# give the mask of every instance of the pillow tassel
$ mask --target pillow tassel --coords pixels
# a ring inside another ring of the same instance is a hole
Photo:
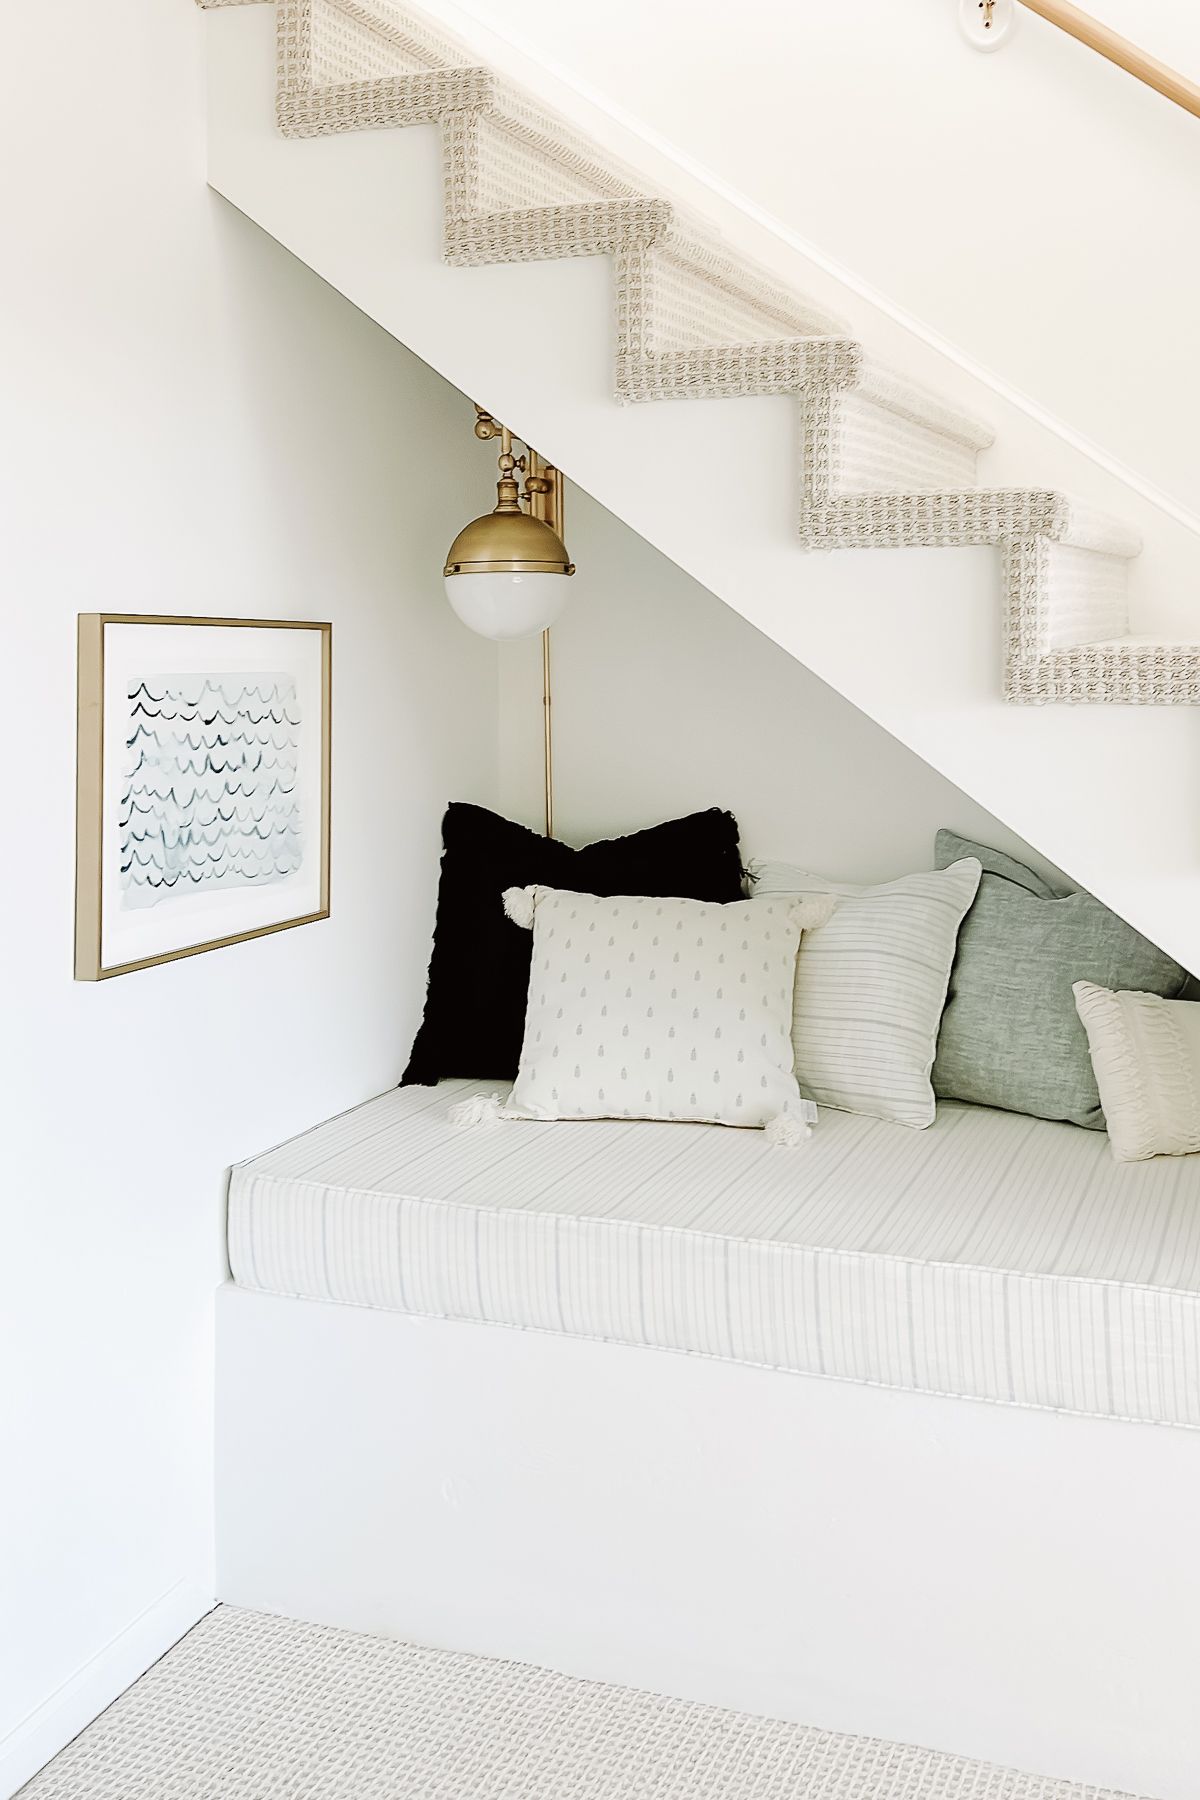
[[[766,1142],[774,1147],[797,1148],[812,1136],[812,1126],[784,1111],[768,1122],[764,1129],[764,1137]]]
[[[536,886],[514,887],[504,890],[502,897],[505,914],[517,926],[526,929],[532,929],[534,919],[535,899],[537,891]]]
[[[450,1124],[458,1129],[497,1123],[505,1117],[503,1103],[498,1093],[487,1095],[474,1095],[453,1104],[449,1109],[447,1116]]]
[[[837,905],[837,897],[831,894],[812,894],[797,900],[794,917],[804,932],[818,929],[829,922]]]

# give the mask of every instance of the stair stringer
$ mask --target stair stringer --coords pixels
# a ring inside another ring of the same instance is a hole
[[[794,394],[800,413],[798,536],[805,549],[894,548],[987,544],[1001,548],[1004,698],[1018,702],[1194,703],[1200,699],[1200,644],[1132,638],[1124,564],[1140,550],[1138,535],[1064,494],[1051,490],[974,486],[974,458],[993,441],[988,428],[866,360],[862,347],[827,314],[728,253],[695,221],[472,57],[467,47],[391,0],[278,0],[277,123],[285,136],[304,137],[431,123],[440,125],[443,147],[445,260],[456,267],[607,254],[614,264],[617,324],[614,390],[619,402]],[[254,0],[199,0],[202,5],[250,4]]]

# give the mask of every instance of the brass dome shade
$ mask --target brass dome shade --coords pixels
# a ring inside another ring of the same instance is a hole
[[[521,509],[516,480],[506,476],[498,482],[498,502],[494,511],[473,520],[456,536],[447,555],[444,573],[446,577],[473,574],[540,574],[568,576],[575,572],[562,540],[549,524]]]

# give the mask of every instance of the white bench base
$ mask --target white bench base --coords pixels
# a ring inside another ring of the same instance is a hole
[[[838,1730],[904,1741],[1165,1800],[1195,1800],[1200,1780],[1200,1434],[872,1389],[677,1354],[255,1293],[226,1284],[217,1297],[217,1594],[230,1603],[438,1646],[494,1655]]]

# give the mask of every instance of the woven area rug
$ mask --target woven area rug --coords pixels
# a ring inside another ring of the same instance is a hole
[[[19,1800],[718,1800],[1120,1800],[1105,1790],[1028,1776],[915,1748],[829,1733],[484,1658],[432,1650],[221,1606],[207,1617],[20,1792]]]

